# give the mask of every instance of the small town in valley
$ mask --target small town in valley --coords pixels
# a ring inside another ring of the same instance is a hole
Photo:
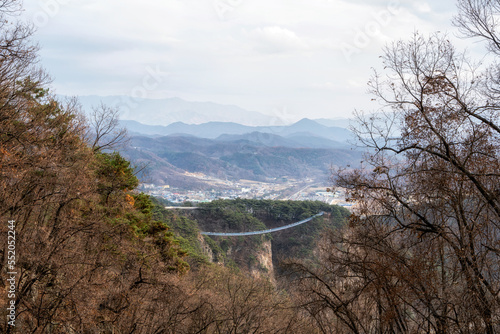
[[[162,198],[172,203],[172,205],[184,205],[188,203],[194,204],[208,202],[219,199],[234,199],[238,198],[247,199],[293,200],[302,201],[320,201],[329,204],[342,206],[350,209],[353,204],[346,201],[345,194],[345,190],[341,188],[330,189],[327,185],[312,179],[297,180],[285,177],[280,178],[280,182],[264,182],[248,180],[229,181],[212,178],[203,175],[198,177],[203,177],[208,186],[204,189],[183,189],[172,187],[169,185],[161,185],[149,183],[144,183],[140,185],[139,189],[149,195]]]

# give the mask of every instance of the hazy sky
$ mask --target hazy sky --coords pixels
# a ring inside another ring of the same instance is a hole
[[[35,37],[40,43],[42,64],[54,78],[53,86],[58,94],[73,95],[128,95],[153,98],[178,97],[192,101],[211,101],[224,104],[234,104],[247,109],[285,117],[346,117],[355,109],[369,110],[377,107],[371,105],[366,86],[372,67],[379,67],[383,45],[393,40],[409,37],[415,30],[426,33],[437,31],[448,31],[452,39],[457,32],[450,22],[456,10],[455,1],[449,0],[429,1],[339,0],[58,0],[25,1],[25,17],[34,21],[39,28]],[[473,41],[459,41],[463,47]]]

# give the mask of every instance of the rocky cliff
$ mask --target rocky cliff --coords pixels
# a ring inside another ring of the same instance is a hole
[[[287,258],[298,258],[305,259],[311,257],[323,230],[341,225],[350,213],[345,209],[319,202],[252,200],[235,199],[237,200],[222,200],[200,205],[200,210],[180,211],[177,214],[186,216],[185,224],[173,227],[185,238],[194,241],[197,245],[189,247],[195,252],[200,251],[197,259],[233,268],[246,273],[255,278],[259,277],[268,278],[271,282],[275,282],[280,262]],[[316,214],[321,211],[326,212],[324,216],[293,228],[269,234],[231,237],[225,236],[211,236],[201,235],[199,231],[216,232],[238,232],[263,230],[289,224]]]

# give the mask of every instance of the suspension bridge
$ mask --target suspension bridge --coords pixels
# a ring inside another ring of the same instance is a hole
[[[215,236],[241,236],[256,235],[270,233],[294,227],[308,222],[312,220],[317,217],[324,215],[324,212],[319,212],[319,213],[303,220],[290,224],[284,226],[271,229],[257,231],[245,232],[224,233],[222,232],[201,232],[202,235]]]

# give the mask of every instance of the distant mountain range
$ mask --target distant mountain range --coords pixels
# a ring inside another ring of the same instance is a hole
[[[138,163],[148,165],[151,182],[161,184],[168,184],[175,187],[188,188],[203,188],[199,180],[187,178],[183,173],[186,171],[192,173],[201,173],[222,179],[238,180],[245,179],[264,181],[280,178],[285,176],[296,179],[310,178],[327,181],[331,166],[356,165],[360,158],[360,153],[346,147],[337,149],[329,148],[302,148],[281,146],[269,146],[256,140],[252,141],[242,138],[231,140],[225,136],[218,139],[211,139],[188,136],[167,136],[154,138],[134,135],[131,139],[131,147],[124,151],[124,155]]]
[[[349,130],[339,127],[329,127],[312,120],[305,118],[291,125],[285,126],[248,126],[231,122],[210,122],[198,125],[179,122],[174,123],[167,126],[153,126],[145,125],[135,121],[121,121],[122,125],[127,128],[132,135],[162,136],[171,135],[194,136],[202,138],[217,139],[225,141],[238,140],[246,140],[270,146],[301,147],[318,148],[331,148],[346,147],[348,139],[352,139],[352,134]]]
[[[177,97],[161,99],[153,99],[133,98],[126,96],[79,96],[79,100],[85,112],[89,112],[93,106],[98,106],[101,102],[109,106],[118,107],[120,110],[120,119],[132,120],[151,125],[166,125],[177,122],[182,122],[190,124],[200,124],[214,121],[235,122],[247,125],[274,124],[284,124],[285,120],[281,121],[275,117],[269,116],[258,112],[246,110],[237,106],[219,104],[211,102],[196,102],[186,101]]]
[[[224,180],[234,180],[245,179],[267,181],[288,177],[296,179],[310,178],[327,181],[331,166],[356,165],[360,158],[360,153],[352,149],[348,141],[352,137],[352,133],[346,129],[347,120],[331,120],[325,119],[313,120],[305,118],[292,124],[280,124],[280,120],[255,112],[248,111],[238,107],[206,102],[190,102],[175,98],[157,100],[145,99],[132,99],[121,96],[108,97],[88,96],[78,98],[87,112],[102,102],[107,105],[119,107],[121,111],[121,125],[127,128],[131,137],[130,147],[121,152],[138,166],[146,166],[147,175],[142,181],[150,183],[165,184],[184,189],[199,189],[210,187],[208,181],[194,177],[191,173],[201,173]]]
[[[235,141],[244,141],[255,144],[271,147],[280,147],[303,148],[346,148],[347,146],[345,142],[339,142],[320,137],[300,133],[294,134],[284,137],[270,133],[256,132],[240,135],[231,135],[225,134],[216,138],[216,140],[228,142]]]
[[[111,106],[118,107],[120,111],[120,119],[125,120],[137,121],[143,124],[153,125],[161,125],[165,126],[173,123],[180,122],[188,124],[201,124],[211,122],[231,122],[250,126],[267,125],[277,126],[290,124],[290,120],[288,116],[285,120],[281,115],[265,115],[259,112],[246,110],[237,106],[231,105],[220,104],[212,102],[201,102],[187,101],[177,97],[160,99],[133,98],[128,96],[93,96],[79,96],[78,98],[83,108],[86,113],[90,112],[93,106],[97,106],[102,103]],[[317,119],[317,123],[330,127],[342,127],[347,128],[349,124],[349,119]]]
[[[326,126],[309,119],[303,119],[289,126],[253,127],[230,122],[212,122],[196,125],[179,122],[164,126],[151,126],[132,121],[122,121],[132,135],[130,147],[123,153],[130,159],[140,164],[148,165],[150,182],[160,184],[168,184],[175,187],[192,189],[206,187],[199,179],[187,176],[185,172],[194,173],[201,173],[221,179],[237,180],[244,179],[267,181],[287,176],[296,179],[310,178],[327,181],[331,166],[357,165],[360,158],[360,153],[352,149],[347,140],[351,138],[351,132],[343,128]]]

